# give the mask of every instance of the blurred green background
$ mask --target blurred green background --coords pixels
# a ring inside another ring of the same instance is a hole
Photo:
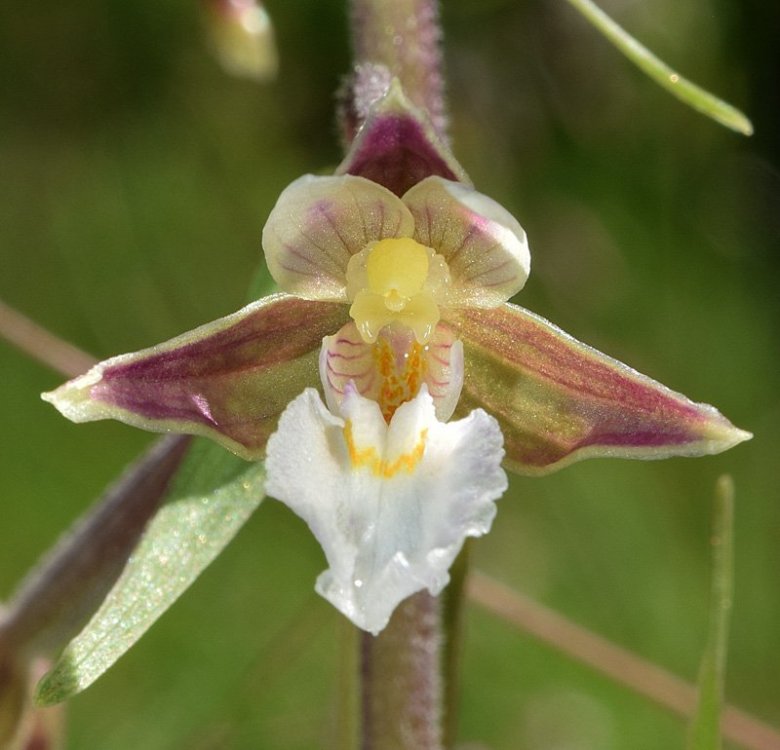
[[[713,403],[756,439],[720,457],[650,463],[593,460],[544,479],[514,479],[491,534],[474,545],[477,566],[581,623],[688,679],[694,679],[706,632],[710,512],[715,478],[727,471],[736,479],[736,585],[727,688],[727,699],[780,727],[780,537],[777,254],[780,246],[777,32],[780,6],[760,0],[658,0],[605,5],[625,26],[681,71],[747,110],[757,129],[752,140],[733,135],[679,104],[636,72],[562,1],[444,0],[443,13],[455,152],[477,185],[513,211],[529,233],[535,268],[518,300],[579,338],[698,400]],[[303,172],[327,170],[340,160],[332,94],[350,63],[344,3],[333,0],[269,1],[282,58],[279,80],[265,88],[225,76],[208,54],[194,0],[41,0],[0,6],[0,297],[99,358],[149,345],[238,308],[261,256],[259,235],[280,189]],[[297,750],[330,746],[340,618],[312,592],[324,559],[302,523],[277,502],[269,500],[198,583],[113,670],[69,706],[69,749],[261,748]],[[469,609],[460,738],[501,750],[654,750],[684,747],[684,724],[678,719],[476,609]],[[2,448],[0,452],[0,597],[6,597],[27,569],[151,437],[118,424],[71,425],[37,397],[62,379],[0,341]]]

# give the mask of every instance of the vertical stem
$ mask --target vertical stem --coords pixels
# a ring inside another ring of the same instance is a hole
[[[410,597],[398,606],[386,628],[377,637],[362,633],[360,645],[360,668],[362,695],[361,750],[439,750],[443,749],[444,689],[442,674],[443,625],[441,600],[423,591]],[[352,88],[353,105],[359,116],[363,114],[373,94],[393,77],[398,78],[407,97],[427,114],[439,135],[446,140],[446,115],[444,102],[438,0],[351,0],[351,23],[356,68]]]
[[[361,743],[362,701],[362,682],[360,674],[362,667],[361,657],[363,632],[358,630],[348,619],[342,617],[340,625],[342,630],[341,639],[341,648],[336,709],[335,715],[334,750],[360,750]]]
[[[443,708],[443,747],[454,747],[458,729],[458,715],[461,681],[461,663],[464,634],[464,606],[471,545],[473,540],[469,538],[465,542],[461,551],[450,569],[450,582],[442,593],[442,628],[445,638],[442,648]]]
[[[362,640],[363,719],[361,750],[438,750],[442,749],[441,662],[441,620],[440,601],[425,590],[408,598],[395,611],[387,627],[377,637],[364,633]]]
[[[417,106],[426,111],[438,133],[444,138],[447,123],[443,90],[442,59],[440,47],[441,35],[437,0],[352,0],[351,23],[356,66],[382,66],[400,80],[406,94]]]

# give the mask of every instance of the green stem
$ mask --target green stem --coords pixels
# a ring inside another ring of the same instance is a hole
[[[718,750],[722,747],[721,736],[721,719],[726,667],[726,658],[729,624],[733,591],[733,540],[734,484],[731,476],[725,475],[719,478],[716,487],[713,530],[711,538],[712,550],[712,574],[710,616],[707,642],[699,671],[697,709],[689,728],[688,743],[689,750]]]
[[[440,600],[424,590],[410,597],[398,606],[386,628],[377,636],[363,635],[361,644],[363,721],[360,750],[442,750],[442,681],[440,677],[442,637]]]
[[[464,607],[466,599],[466,582],[469,570],[470,552],[473,539],[466,539],[463,548],[450,569],[450,582],[442,593],[442,616],[444,640],[442,647],[443,705],[444,747],[454,747],[457,736],[461,681],[461,667],[464,636]]]
[[[620,51],[639,68],[657,83],[686,104],[723,125],[733,130],[749,136],[753,133],[753,127],[750,121],[741,111],[698,86],[675,71],[629,34],[591,0],[567,0],[577,10]]]
[[[363,633],[345,618],[341,620],[341,647],[336,708],[335,716],[334,749],[343,750],[359,750],[362,718],[362,682],[360,678],[361,662],[361,648]]]

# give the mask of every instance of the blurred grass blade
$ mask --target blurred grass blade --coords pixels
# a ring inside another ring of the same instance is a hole
[[[688,750],[721,750],[720,720],[722,707],[729,619],[732,598],[733,576],[733,514],[734,488],[732,478],[724,475],[717,481],[712,540],[713,554],[713,572],[708,639],[700,669],[698,685],[698,705],[689,729]]]
[[[51,705],[62,701],[85,689],[119,659],[190,585],[232,539],[262,500],[264,489],[264,472],[262,463],[246,463],[218,446],[202,439],[195,441],[174,481],[169,498],[150,523],[123,573],[99,610],[86,627],[67,647],[54,667],[38,685],[36,700],[40,705]]]
[[[629,34],[603,11],[590,0],[567,0],[577,10],[630,60],[656,82],[686,104],[728,128],[746,135],[751,135],[753,131],[752,123],[742,112],[688,80],[675,71]]]

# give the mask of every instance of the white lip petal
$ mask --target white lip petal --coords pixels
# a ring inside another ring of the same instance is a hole
[[[413,593],[427,588],[434,596],[449,582],[448,570],[467,536],[478,536],[488,531],[495,513],[494,501],[505,491],[508,482],[501,467],[503,438],[495,420],[479,409],[460,421],[445,424],[436,419],[433,402],[424,385],[417,397],[399,407],[388,426],[377,405],[349,387],[341,404],[342,417],[331,415],[314,390],[309,388],[289,405],[268,444],[266,492],[286,504],[307,522],[322,547],[330,567],[318,577],[316,589],[359,627],[375,634],[383,629],[397,604]]]

